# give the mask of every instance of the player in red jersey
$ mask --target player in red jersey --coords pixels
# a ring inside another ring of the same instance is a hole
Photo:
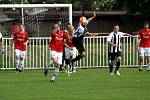
[[[72,42],[73,34],[75,30],[73,26],[72,25],[68,25],[67,30],[67,32],[69,36],[69,41],[66,41],[65,46],[65,57],[66,65],[68,69],[67,71],[68,73],[68,77],[70,72],[68,71],[71,70],[71,71],[76,72],[76,70],[74,66],[74,63],[70,61],[72,60],[70,59],[74,59],[77,55],[77,50],[73,44]]]
[[[28,34],[29,33],[25,32],[24,26],[20,24],[19,26],[20,30],[21,31],[18,31],[14,32],[12,36],[13,36],[13,42],[15,47],[16,59],[16,72],[22,72],[23,71],[23,67],[24,61],[26,54],[26,52],[27,48],[26,50],[27,46],[26,48],[28,41]]]
[[[139,53],[140,59],[139,60],[140,66],[139,71],[142,71],[142,68],[144,64],[143,65],[144,60],[144,56],[148,57],[147,58],[147,62],[148,64],[147,71],[149,71],[150,69],[150,33],[149,24],[146,20],[144,23],[144,28],[142,29],[138,32],[139,36]]]
[[[66,39],[66,36],[64,31],[63,33],[60,29],[60,28],[59,24],[54,24],[53,26],[53,30],[51,34],[51,40],[49,45],[51,52],[51,58],[53,62],[55,67],[56,67],[54,70],[53,74],[50,80],[50,81],[54,81],[59,72],[60,66],[62,64],[62,60],[64,45],[64,39]]]

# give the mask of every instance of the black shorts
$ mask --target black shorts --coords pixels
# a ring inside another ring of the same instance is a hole
[[[85,51],[85,49],[83,45],[83,40],[77,37],[73,37],[72,40],[73,45],[75,46],[79,53],[81,53]]]
[[[110,53],[109,51],[108,56],[108,60],[113,60],[117,57],[121,57],[122,56],[121,51],[119,51],[115,53]]]

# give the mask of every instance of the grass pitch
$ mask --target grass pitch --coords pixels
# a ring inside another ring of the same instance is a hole
[[[150,100],[150,73],[145,70],[141,71],[143,72],[138,72],[138,69],[134,68],[124,68],[120,69],[121,76],[111,76],[108,74],[108,70],[107,68],[104,68],[100,69],[80,69],[77,73],[73,74],[69,77],[64,73],[62,72],[61,71],[56,79],[56,82],[48,82],[51,75],[52,74],[52,70],[51,69],[48,77],[44,76],[42,71],[24,71],[26,72],[20,74],[13,71],[0,71],[0,100]]]

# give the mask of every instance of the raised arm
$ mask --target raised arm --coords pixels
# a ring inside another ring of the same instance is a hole
[[[94,11],[94,15],[88,19],[87,18],[88,22],[89,22],[93,20],[96,16],[96,13]]]

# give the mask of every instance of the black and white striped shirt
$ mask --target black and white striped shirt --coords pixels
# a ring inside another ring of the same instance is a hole
[[[109,44],[108,47],[108,52],[113,53],[117,53],[115,52],[121,51],[121,38],[124,37],[122,36],[126,34],[122,32],[116,32],[118,33],[112,32],[111,32],[108,37],[107,40],[108,42],[112,42],[112,43],[117,45],[117,47],[113,47],[113,46]]]
[[[75,31],[73,36],[76,37],[85,36],[85,28],[81,25],[79,25],[79,26]]]

